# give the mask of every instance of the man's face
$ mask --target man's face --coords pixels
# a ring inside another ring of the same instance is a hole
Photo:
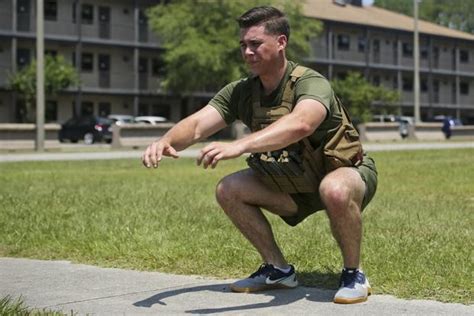
[[[240,46],[242,55],[251,72],[255,75],[259,75],[264,74],[275,65],[275,62],[286,47],[286,35],[272,35],[265,33],[264,25],[262,25],[241,29],[240,34]]]

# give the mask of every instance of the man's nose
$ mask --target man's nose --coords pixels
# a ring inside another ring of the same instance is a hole
[[[253,55],[254,53],[253,51],[250,47],[246,47],[244,50],[244,55],[248,56],[249,55]]]

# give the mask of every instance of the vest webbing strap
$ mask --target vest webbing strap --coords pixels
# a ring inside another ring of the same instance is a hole
[[[294,86],[297,80],[304,74],[307,69],[306,67],[300,66],[299,65],[290,73],[290,78],[287,82],[285,86],[282,98],[282,101],[280,105],[275,107],[262,107],[260,100],[261,100],[260,81],[256,79],[253,80],[252,85],[252,96],[253,118],[252,128],[254,131],[260,129],[260,120],[267,120],[270,118],[280,117],[291,112],[294,106]]]

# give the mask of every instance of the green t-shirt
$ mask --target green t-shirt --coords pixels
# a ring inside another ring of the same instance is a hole
[[[322,123],[310,137],[311,141],[315,146],[319,145],[329,132],[333,132],[341,122],[342,117],[337,105],[333,91],[327,79],[317,72],[309,68],[298,80],[293,88],[295,104],[304,99],[311,99],[316,100],[323,104],[327,110],[327,114],[325,119]],[[250,77],[230,83],[217,93],[209,103],[212,106],[220,113],[227,124],[240,120],[251,129],[252,115],[252,80],[258,80],[258,78]],[[270,95],[265,95],[261,92],[261,105],[270,107],[281,105],[284,89],[292,71],[297,65],[296,63],[289,61],[285,74],[278,86]]]

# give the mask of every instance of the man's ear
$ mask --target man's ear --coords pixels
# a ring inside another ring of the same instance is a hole
[[[286,48],[288,40],[287,39],[286,35],[282,35],[284,34],[278,36],[277,40],[279,47],[279,48],[284,49]]]

